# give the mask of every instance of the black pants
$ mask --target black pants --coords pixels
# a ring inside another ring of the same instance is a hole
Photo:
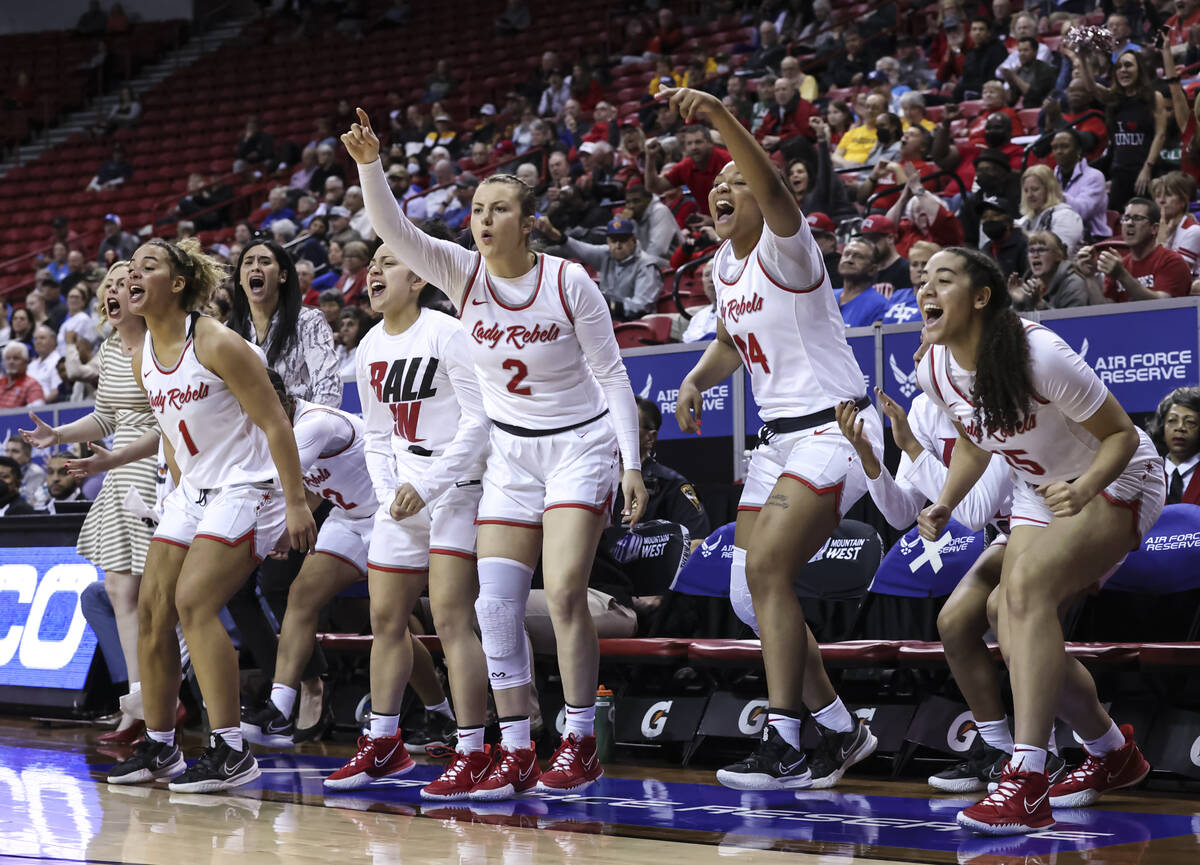
[[[243,650],[248,652],[258,667],[267,675],[273,678],[278,645],[278,635],[275,627],[265,614],[259,601],[257,589],[261,588],[262,596],[278,623],[282,623],[286,610],[289,591],[305,560],[305,555],[293,550],[286,560],[266,559],[226,605],[239,630]],[[324,674],[329,667],[320,647],[314,640],[313,651],[301,675],[302,682]],[[318,530],[332,508],[329,502],[324,502],[314,515]]]

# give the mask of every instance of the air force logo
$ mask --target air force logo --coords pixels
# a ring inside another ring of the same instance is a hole
[[[906,398],[910,398],[915,394],[918,389],[916,369],[910,373],[905,373],[896,360],[894,354],[890,354],[889,359],[891,370],[901,393]]]

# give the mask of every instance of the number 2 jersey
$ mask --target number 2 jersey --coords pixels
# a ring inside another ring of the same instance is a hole
[[[352,518],[372,518],[379,506],[365,459],[364,422],[357,417],[340,410],[296,399],[293,422],[304,485],[309,491],[330,501]]]
[[[490,426],[485,415],[467,341],[458,320],[434,310],[422,309],[416,321],[400,334],[388,334],[382,321],[365,334],[355,353],[356,378],[365,426],[366,460],[379,501],[389,506],[398,485],[411,482],[428,506],[455,483],[480,480],[487,453]]]
[[[166,367],[155,355],[152,334],[146,332],[141,361],[142,384],[163,433],[172,446],[181,477],[197,489],[214,489],[233,484],[261,483],[275,479],[277,471],[270,454],[265,432],[252,421],[224,380],[204,366],[195,355],[193,323],[188,322],[189,334],[178,360]],[[247,342],[265,364],[265,358],[260,349]]]
[[[985,450],[1002,455],[1009,464],[1016,479],[1035,486],[1053,482],[1074,480],[1089,470],[1101,442],[1081,425],[1105,403],[1109,392],[1092,369],[1065,342],[1046,327],[1030,322],[1023,322],[1029,346],[1035,400],[1032,410],[1015,433],[986,432],[974,417],[974,405],[969,398],[976,374],[959,366],[946,346],[933,345],[918,366],[918,382],[933,403],[962,426],[969,438]],[[1139,444],[1130,463],[1159,457],[1148,435],[1138,428]]]
[[[380,162],[358,166],[368,214],[378,235],[416,274],[441,288],[458,308],[488,417],[495,421],[534,430],[550,430],[582,424],[609,409],[625,466],[640,466],[637,408],[616,341],[607,302],[581,265],[552,256],[538,255],[533,269],[511,280],[490,276],[481,256],[455,243],[429,237],[402,215],[386,181]]]
[[[833,407],[843,401],[860,399],[865,393],[864,377],[844,336],[845,325],[834,296],[822,254],[804,220],[792,237],[779,237],[764,223],[759,241],[745,259],[736,259],[730,241],[722,244],[715,255],[713,268],[718,314],[750,373],[752,391],[763,421],[807,415]]]

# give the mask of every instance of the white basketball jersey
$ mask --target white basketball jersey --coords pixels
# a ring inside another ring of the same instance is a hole
[[[197,489],[213,489],[233,484],[258,483],[273,480],[277,474],[263,430],[254,424],[223,380],[203,365],[196,356],[193,337],[189,336],[177,361],[166,367],[155,355],[152,336],[147,331],[143,347],[141,365],[144,388],[162,431],[172,445],[181,476]],[[260,359],[263,353],[255,348]]]
[[[340,410],[296,399],[293,424],[301,459],[301,468],[306,488],[344,510],[352,517],[370,517],[377,511],[378,504],[365,459],[364,423],[361,419]]]
[[[907,413],[907,417],[912,433],[924,450],[934,454],[943,465],[949,466],[954,445],[958,438],[958,432],[950,418],[924,393],[918,393],[913,400]]]
[[[1062,339],[1046,328],[1031,322],[1024,322],[1030,353],[1033,386],[1036,394],[1033,409],[1015,433],[986,432],[974,417],[975,408],[968,395],[973,389],[975,374],[959,367],[946,346],[932,345],[918,368],[918,382],[932,402],[956,421],[982,449],[1003,455],[1017,479],[1032,485],[1074,480],[1089,470],[1100,442],[1080,424],[1101,408],[1109,392],[1093,371]],[[1139,429],[1140,443],[1134,458],[1152,458],[1157,455],[1147,435]]]
[[[845,328],[820,251],[807,224],[802,222],[795,236],[780,239],[764,224],[759,242],[744,260],[735,259],[731,242],[722,243],[715,256],[713,270],[719,316],[734,342],[751,377],[752,390],[763,420],[801,416],[828,409],[841,402],[861,398],[866,392],[864,377],[844,336]]]
[[[599,292],[581,266],[553,256],[539,255],[525,298],[500,297],[497,287],[478,257],[459,313],[472,350],[486,414],[493,420],[530,429],[556,429],[592,419],[608,408],[606,398],[589,365],[577,335],[571,299],[583,291]]]
[[[454,377],[461,372],[474,385],[467,343],[458,320],[437,311],[423,309],[415,322],[400,334],[389,334],[382,323],[372,328],[361,341],[356,352],[356,371],[369,453],[389,452],[393,458],[387,470],[368,460],[372,473],[394,472],[396,462],[422,470],[432,464],[426,457],[439,457],[454,440],[463,419],[461,403],[472,396],[455,386]],[[376,490],[393,487],[396,477],[373,477]],[[446,481],[478,480],[478,470],[473,477],[450,478]]]

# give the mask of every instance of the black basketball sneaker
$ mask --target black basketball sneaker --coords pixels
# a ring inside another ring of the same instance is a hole
[[[773,727],[768,724],[755,751],[742,761],[718,770],[717,779],[723,785],[734,789],[750,791],[761,790],[807,789],[811,786],[813,777],[805,754],[788,744]]]
[[[192,793],[206,793],[231,789],[248,783],[261,775],[257,762],[248,747],[240,751],[233,750],[220,735],[212,734],[210,745],[193,766],[169,784],[171,792]]]

